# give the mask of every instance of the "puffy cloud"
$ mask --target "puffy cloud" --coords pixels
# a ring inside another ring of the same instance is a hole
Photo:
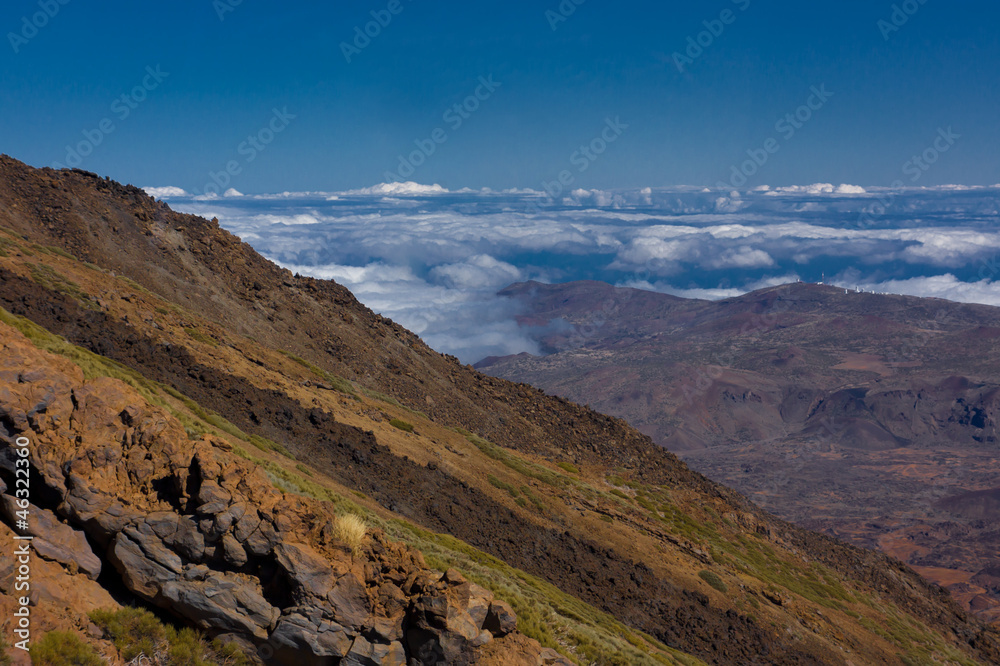
[[[161,187],[146,187],[142,188],[148,195],[157,199],[177,198],[190,196],[188,192],[181,188],[173,186],[165,186]]]
[[[818,183],[813,185],[778,187],[772,189],[767,186],[762,186],[761,191],[772,195],[787,194],[799,194],[818,195],[823,194],[846,195],[860,195],[868,193],[865,188],[858,186],[846,184],[842,184],[838,186],[828,183]]]
[[[733,192],[694,188],[650,188],[616,191],[580,189],[569,192],[560,203],[535,190],[449,190],[437,185],[392,183],[349,192],[284,193],[272,195],[194,197],[164,188],[175,208],[220,220],[223,225],[275,261],[300,273],[335,279],[352,289],[364,304],[421,334],[433,346],[472,363],[488,355],[538,350],[532,334],[516,325],[514,306],[494,294],[508,283],[530,279],[561,281],[595,279],[699,298],[726,298],[778,281],[818,280],[824,272],[874,289],[996,304],[996,284],[984,281],[979,267],[1000,254],[1000,231],[996,230],[997,188],[913,188],[902,190],[826,184]]]
[[[900,280],[890,280],[878,282],[860,282],[861,288],[867,291],[905,295],[940,298],[963,303],[975,303],[1000,306],[1000,282],[985,279],[974,282],[965,282],[950,274],[917,277]],[[847,288],[853,288],[857,285],[841,281],[838,285]]]
[[[734,268],[751,268],[770,267],[775,265],[774,259],[765,251],[745,246],[737,248],[728,249],[721,253],[706,260],[703,265],[713,269]]]
[[[498,290],[521,279],[522,273],[517,267],[511,264],[499,261],[488,255],[477,255],[464,262],[439,266],[432,269],[429,274],[443,284],[450,288],[467,289],[481,289],[490,288]]]
[[[442,194],[448,193],[448,190],[437,184],[429,185],[425,185],[409,181],[407,182],[401,182],[383,183],[372,187],[349,191],[342,193],[348,195],[373,196],[391,196],[395,197],[420,196]]]

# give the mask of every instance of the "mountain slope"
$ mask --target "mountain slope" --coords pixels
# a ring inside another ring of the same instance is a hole
[[[706,480],[620,421],[529,388],[488,377],[430,350],[412,334],[370,312],[337,284],[291,276],[209,221],[175,213],[136,190],[85,173],[35,170],[4,157],[0,162],[0,224],[5,228],[0,267],[0,305],[81,347],[110,358],[198,404],[218,437],[231,428],[253,444],[286,451],[308,472],[347,493],[358,492],[398,537],[420,547],[434,566],[457,564],[502,597],[506,589],[522,618],[522,630],[580,661],[611,661],[613,626],[574,597],[649,635],[641,654],[670,655],[661,642],[715,664],[892,663],[936,657],[956,663],[988,663],[1000,655],[995,633],[968,617],[945,594],[890,558],[793,527],[765,513],[735,493]]]
[[[587,336],[545,340],[553,356],[494,359],[486,370],[499,376],[520,379],[625,418],[701,471],[740,490],[784,517],[899,556],[931,579],[949,586],[961,601],[985,618],[1000,619],[1000,592],[985,572],[999,563],[1000,539],[994,525],[1000,516],[990,498],[1000,484],[997,429],[1000,422],[1000,309],[931,299],[850,292],[824,285],[792,284],[717,302],[698,301],[589,283],[563,285],[518,284],[503,292],[528,304],[526,323],[536,324],[563,318]]]

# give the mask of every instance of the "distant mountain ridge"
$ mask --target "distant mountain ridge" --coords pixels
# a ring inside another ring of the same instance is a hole
[[[949,587],[984,616],[1000,620],[1000,589],[972,583],[978,572],[998,564],[1000,537],[992,526],[1000,517],[990,498],[1000,484],[1000,346],[1000,308],[913,297],[860,293],[835,287],[796,282],[713,303],[592,283],[549,285],[524,282],[501,291],[524,305],[523,325],[537,327],[559,320],[567,324],[539,342],[551,355],[490,359],[476,366],[491,374],[528,383],[623,418],[712,478],[731,485],[785,518],[890,552]]]

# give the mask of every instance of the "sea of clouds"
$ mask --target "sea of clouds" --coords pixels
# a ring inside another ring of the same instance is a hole
[[[194,196],[176,187],[145,188],[178,210],[212,218],[278,264],[300,274],[333,279],[349,287],[364,304],[421,335],[433,347],[471,364],[487,356],[538,351],[538,331],[517,326],[517,304],[495,295],[500,289],[518,281],[562,282],[586,278],[694,298],[723,299],[768,286],[799,280],[1000,306],[1000,186],[895,189],[826,184],[733,191],[683,187],[616,191],[576,190],[558,200],[534,190],[449,190],[437,185],[390,183],[360,190],[246,196],[233,189],[221,197]]]

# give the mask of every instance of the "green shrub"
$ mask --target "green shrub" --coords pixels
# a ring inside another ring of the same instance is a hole
[[[31,662],[34,666],[103,666],[104,662],[91,646],[86,643],[74,633],[66,631],[50,631],[39,641],[31,646],[30,652]]]
[[[579,474],[580,472],[579,468],[573,464],[568,462],[558,462],[557,466],[566,471],[575,474]]]
[[[192,327],[186,327],[184,329],[188,336],[197,341],[212,346],[218,346],[220,343],[210,336]]]
[[[545,513],[545,503],[526,486],[521,486],[520,489],[521,493],[531,502],[540,513]]]
[[[147,659],[142,662],[167,666],[212,666],[225,663],[230,666],[250,666],[251,662],[234,644],[224,644],[217,639],[208,645],[199,632],[189,628],[178,629],[162,623],[152,612],[141,608],[127,607],[117,611],[99,610],[91,612],[89,618],[103,630],[106,636],[111,639],[123,660],[129,662],[143,654]]]
[[[701,570],[698,575],[701,578],[712,587],[725,594],[728,590],[726,585],[716,573],[708,570]]]
[[[512,453],[474,434],[458,429],[458,431],[462,434],[483,453],[489,457],[502,463],[511,469],[525,476],[533,478],[555,487],[563,488],[571,484],[571,479],[541,465],[525,461]]]
[[[400,430],[410,433],[414,433],[414,426],[407,422],[401,420],[397,418],[390,419],[390,425]]]
[[[167,639],[166,628],[155,615],[144,609],[127,607],[118,611],[96,610],[88,616],[111,639],[125,661],[129,661],[142,654],[150,657],[161,651]]]
[[[65,277],[52,267],[44,264],[30,264],[29,269],[32,280],[46,289],[67,295],[75,299],[82,305],[90,309],[96,309],[96,305],[91,300],[89,295],[76,283]]]
[[[61,248],[54,246],[47,246],[45,249],[50,253],[56,255],[75,261],[77,261],[77,257],[66,251]]]
[[[497,488],[505,491],[513,498],[517,498],[519,494],[518,490],[512,485],[503,481],[492,475],[488,475],[487,479],[490,484]]]

